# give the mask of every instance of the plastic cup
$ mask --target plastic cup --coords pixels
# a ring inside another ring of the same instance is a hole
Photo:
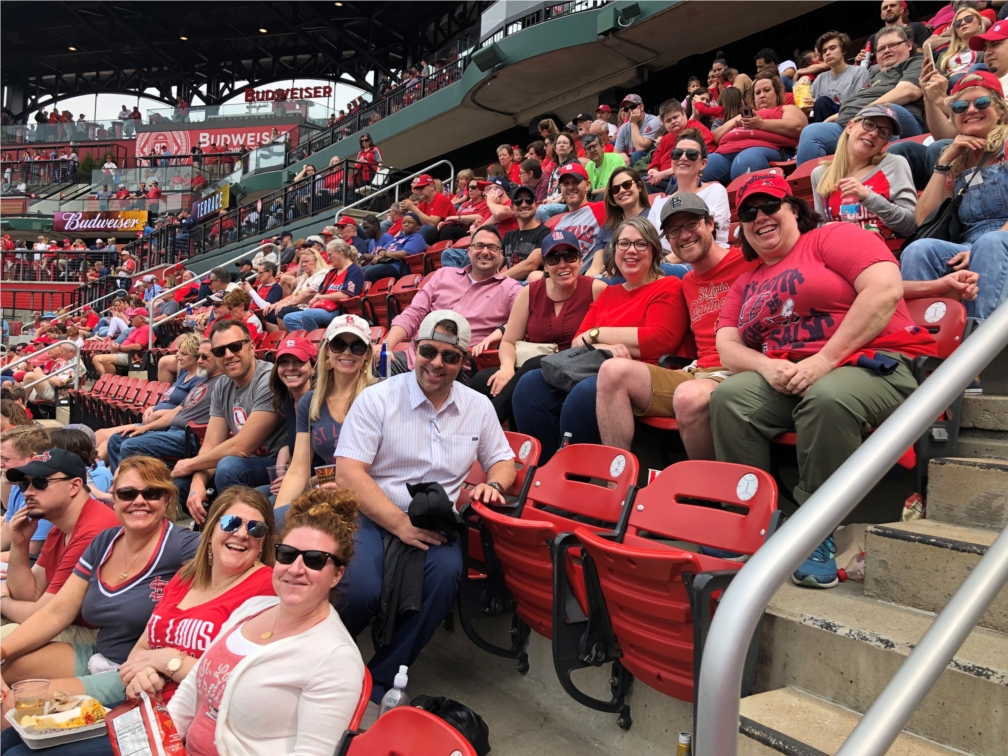
[[[335,483],[335,477],[336,465],[325,465],[316,467],[315,471],[319,486],[328,483]]]
[[[277,465],[275,466],[267,466],[267,471],[271,485],[277,479],[283,477],[287,469],[288,465]]]
[[[16,720],[19,724],[24,716],[40,716],[44,715],[50,681],[46,679],[29,679],[15,683],[10,687],[14,699],[15,715]]]

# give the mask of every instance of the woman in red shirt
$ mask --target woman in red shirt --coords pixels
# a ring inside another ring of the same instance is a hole
[[[664,275],[661,269],[663,252],[657,232],[644,215],[624,220],[616,229],[611,244],[611,275],[621,275],[626,282],[607,287],[591,305],[572,342],[573,347],[592,347],[610,352],[612,356],[641,360],[655,365],[662,355],[694,356],[695,349],[689,329],[689,317],[678,278]],[[542,462],[548,461],[559,447],[564,433],[571,432],[575,443],[601,443],[595,413],[597,375],[582,380],[567,394],[547,383],[541,369],[525,373],[516,386],[512,404],[519,431],[535,436],[542,444]]]
[[[383,159],[380,152],[373,142],[369,133],[365,132],[359,137],[360,150],[356,158],[357,164],[354,176],[354,187],[358,188],[371,182],[379,169],[383,166]]]

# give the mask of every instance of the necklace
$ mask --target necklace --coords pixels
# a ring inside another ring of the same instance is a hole
[[[128,549],[124,540],[124,570],[119,575],[120,581],[125,581],[129,574],[129,573],[137,559],[142,554],[146,547],[147,543],[142,547],[128,564],[126,562],[126,558],[128,553]]]
[[[278,608],[276,617],[273,628],[272,630],[261,633],[260,638],[264,640],[267,640],[272,637],[275,631],[279,618],[279,608]]]

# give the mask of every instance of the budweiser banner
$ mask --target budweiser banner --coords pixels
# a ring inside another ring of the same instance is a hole
[[[54,232],[118,232],[139,231],[143,229],[148,219],[148,210],[123,210],[121,211],[88,211],[84,212],[76,211],[64,211],[55,213],[54,220]]]
[[[297,124],[280,124],[240,126],[223,128],[204,128],[200,125],[194,124],[191,128],[137,133],[135,144],[135,156],[148,156],[152,151],[156,154],[189,155],[192,147],[197,144],[204,151],[211,144],[224,146],[229,151],[237,151],[243,146],[252,151],[269,143],[272,129],[277,128],[280,134],[288,134],[288,140],[293,144],[297,144],[298,130]]]
[[[281,101],[320,98],[327,98],[332,95],[332,86],[315,86],[313,87],[269,88],[255,90],[247,88],[244,93],[245,102]]]

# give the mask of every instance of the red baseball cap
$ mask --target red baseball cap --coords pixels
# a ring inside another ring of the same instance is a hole
[[[1001,20],[993,24],[985,33],[977,34],[970,38],[969,42],[969,46],[972,50],[979,51],[983,50],[987,41],[998,41],[1008,39],[1008,20]]]
[[[434,183],[434,179],[430,175],[426,174],[422,174],[421,176],[417,177],[413,183],[413,188],[420,188],[435,184]]]
[[[601,104],[596,108],[596,113],[600,112],[604,112],[608,114],[611,113],[611,107],[606,104]]]
[[[794,196],[791,187],[783,175],[776,173],[763,173],[755,175],[743,184],[736,194],[736,207],[741,207],[742,203],[751,196],[760,195],[766,195],[780,199],[786,196]]]
[[[303,362],[307,362],[316,358],[318,353],[317,347],[310,341],[302,337],[296,337],[282,340],[275,354],[275,360],[278,361],[282,356],[291,355]]]
[[[589,179],[586,169],[579,161],[573,161],[561,167],[558,179],[561,181],[567,175],[576,175],[582,180],[588,181]]]
[[[336,222],[335,226],[357,226],[355,219],[349,216],[341,216]]]
[[[950,93],[953,96],[968,88],[975,87],[983,87],[1004,97],[1003,87],[998,77],[989,71],[977,71],[968,73],[959,78],[954,85]]]

